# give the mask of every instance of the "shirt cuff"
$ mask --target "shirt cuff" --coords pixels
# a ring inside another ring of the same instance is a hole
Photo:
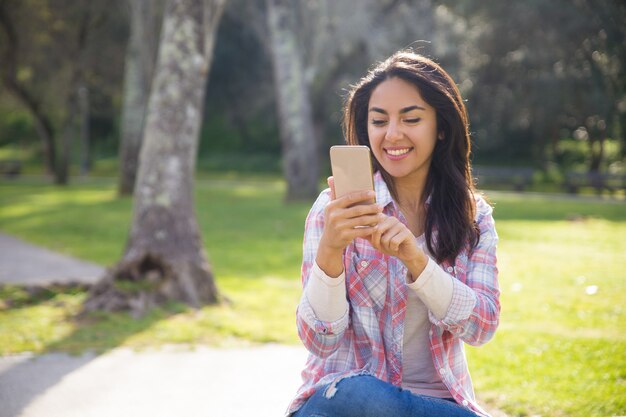
[[[305,295],[317,318],[322,321],[335,322],[344,316],[348,308],[348,303],[346,298],[345,273],[343,272],[336,278],[330,277],[324,273],[315,261],[311,270],[311,275],[305,288]]]
[[[422,301],[433,314],[440,320],[444,318],[450,306],[452,300],[454,283],[453,278],[437,265],[437,263],[429,257],[427,265],[423,271],[413,283],[407,283],[407,287],[415,292]]]

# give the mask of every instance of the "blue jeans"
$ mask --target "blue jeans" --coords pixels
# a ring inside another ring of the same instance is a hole
[[[452,399],[443,399],[414,394],[369,375],[360,375],[346,378],[337,383],[334,394],[326,394],[328,385],[317,390],[298,411],[294,413],[292,417],[477,417],[473,412],[459,405]]]

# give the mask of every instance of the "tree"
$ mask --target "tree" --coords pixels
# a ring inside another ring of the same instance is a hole
[[[116,62],[111,50],[116,41],[116,34],[105,33],[111,26],[110,11],[115,9],[115,1],[109,3],[95,2],[73,2],[69,0],[0,0],[0,45],[2,68],[2,82],[6,90],[14,96],[31,115],[42,144],[43,158],[47,173],[53,175],[56,184],[65,184],[68,180],[72,143],[76,134],[77,115],[82,111],[86,115],[86,102],[79,97],[80,91],[95,91],[101,94],[104,84],[110,85],[116,77]]]
[[[44,161],[46,169],[49,174],[56,172],[56,146],[54,140],[54,128],[49,117],[42,109],[42,105],[41,101],[37,96],[27,89],[26,85],[18,78],[19,55],[20,39],[11,11],[15,11],[16,5],[7,0],[0,1],[0,24],[4,33],[2,61],[3,61],[2,81],[7,91],[14,95],[28,110],[32,114],[38,134],[42,142],[44,153]]]
[[[313,123],[309,92],[303,69],[296,32],[296,22],[293,0],[267,0],[267,17],[274,73],[274,79],[281,137],[284,175],[287,180],[287,200],[312,199],[318,194],[319,161]]]
[[[490,154],[500,160],[513,160],[536,163],[546,169],[551,155],[561,138],[571,138],[573,133],[582,127],[587,130],[591,150],[588,166],[590,170],[598,170],[602,162],[604,138],[611,133],[613,138],[624,137],[624,123],[619,121],[626,113],[626,84],[624,75],[626,27],[626,7],[623,3],[609,0],[585,0],[544,2],[536,0],[509,4],[493,0],[466,0],[462,1],[442,1],[451,6],[442,8],[458,16],[449,27],[461,27],[460,36],[454,44],[458,45],[459,75],[457,79],[466,98],[481,154]]]
[[[197,307],[203,304],[217,302],[219,297],[211,269],[205,255],[193,206],[193,181],[206,80],[210,68],[216,30],[226,0],[167,0],[158,56],[150,99],[137,180],[134,196],[133,219],[125,251],[121,259],[92,290],[84,306],[87,311],[96,309],[115,310],[130,310],[135,314],[141,314],[153,305],[169,300],[178,300]]]
[[[154,0],[128,0],[130,16],[130,32],[126,54],[125,65],[124,100],[122,113],[120,143],[119,148],[119,177],[118,194],[123,195],[130,195],[134,191],[146,111],[152,78],[158,38],[158,31],[156,5]]]

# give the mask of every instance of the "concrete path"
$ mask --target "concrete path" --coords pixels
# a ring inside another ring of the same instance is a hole
[[[0,283],[16,283],[29,285],[42,284],[53,282],[68,282],[75,281],[87,283],[93,283],[106,271],[102,266],[80,260],[33,245],[11,236],[0,233]]]
[[[306,360],[304,348],[276,345],[269,345],[260,347],[235,349],[215,349],[202,347],[190,352],[174,348],[136,352],[126,349],[116,349],[99,357],[91,354],[75,357],[64,354],[48,354],[38,357],[26,355],[0,358],[0,417],[162,417],[180,416],[191,417],[239,417],[248,416],[281,417],[300,384],[299,374]]]

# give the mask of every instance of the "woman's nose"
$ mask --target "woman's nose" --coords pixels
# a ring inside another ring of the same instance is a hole
[[[402,133],[398,124],[394,122],[390,122],[388,125],[386,134],[385,139],[389,141],[394,141],[402,138]]]

